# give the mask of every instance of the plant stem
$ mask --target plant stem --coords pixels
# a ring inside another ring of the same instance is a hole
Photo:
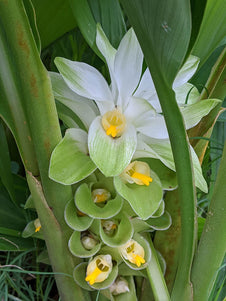
[[[226,196],[226,142],[225,144],[223,154],[220,165],[209,210],[206,221],[199,244],[194,260],[191,277],[194,290],[194,301],[207,301],[217,275],[217,271],[222,263],[225,254],[226,246],[225,232],[226,226],[226,202],[225,204]]]
[[[151,240],[152,239],[148,239],[149,243],[152,253],[151,261],[146,269],[148,276],[152,289],[155,299],[155,301],[169,301],[170,299],[169,293],[165,282],[164,276],[161,269],[157,256],[155,249]]]

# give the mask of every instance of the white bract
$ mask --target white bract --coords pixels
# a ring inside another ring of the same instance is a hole
[[[142,143],[137,144],[137,140],[153,139],[158,140],[162,143],[169,140],[167,130],[150,73],[147,68],[141,79],[143,59],[143,55],[133,29],[129,30],[123,38],[117,50],[113,48],[99,25],[97,29],[96,44],[106,61],[109,70],[111,81],[110,86],[98,70],[87,64],[62,58],[56,58],[55,63],[61,75],[53,73],[51,75],[55,97],[78,115],[88,132],[88,144],[89,154],[92,160],[105,176],[115,176],[120,174],[131,161],[134,156],[137,158],[140,151],[139,147]],[[216,101],[210,100],[194,103],[198,97],[198,92],[195,88],[190,91],[188,105],[185,104],[187,94],[193,86],[187,82],[194,73],[198,65],[198,58],[190,57],[178,74],[173,85],[178,103],[182,105],[181,109],[185,122],[186,129],[193,127],[216,105]],[[152,153],[147,151],[149,157],[153,157]],[[159,153],[160,160],[165,164],[161,158],[161,153]],[[149,142],[149,148],[153,148]]]

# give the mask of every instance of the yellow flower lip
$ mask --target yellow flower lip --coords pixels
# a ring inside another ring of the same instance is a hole
[[[144,258],[145,256],[144,248],[136,241],[132,239],[125,244],[125,245],[120,248],[122,255],[122,256],[130,262],[134,264],[138,267],[139,267],[146,262]]]
[[[142,185],[149,186],[149,185],[153,180],[150,175],[150,168],[148,164],[144,162],[140,161],[134,161],[128,165],[121,175],[121,178],[125,181],[131,184],[135,183],[138,185]]]
[[[102,117],[102,125],[107,135],[113,137],[111,138],[116,138],[121,136],[123,133],[125,129],[126,125],[126,120],[125,116],[121,113],[119,109],[114,109],[114,110],[106,112]]]
[[[93,285],[95,283],[103,282],[109,275],[112,269],[112,262],[111,255],[101,255],[97,256],[88,264],[86,276],[85,281],[89,282],[90,285]]]

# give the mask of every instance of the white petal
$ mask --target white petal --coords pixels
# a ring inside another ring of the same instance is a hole
[[[163,115],[157,114],[155,116],[148,118],[147,117],[146,123],[137,128],[141,133],[148,136],[149,137],[157,139],[169,139],[167,128],[165,122]]]
[[[51,79],[54,96],[55,98],[73,111],[80,119],[86,127],[88,129],[93,120],[95,119],[98,114],[99,116],[99,112],[96,106],[92,100],[83,97],[77,94],[70,89],[65,82],[63,78],[60,74],[52,72],[49,73]]]
[[[99,102],[101,102],[101,106],[98,108],[102,111],[108,111],[110,107],[112,110],[114,106],[111,92],[109,87],[106,81],[99,71],[85,63],[72,61],[62,58],[55,58],[55,63],[58,69],[62,75],[67,84],[73,91],[82,96],[90,99],[94,99],[99,107]]]
[[[156,116],[156,113],[153,107],[144,99],[135,97],[131,97],[129,101],[129,103],[124,113],[128,122],[133,124],[138,131],[139,129],[139,128],[144,126],[148,123],[150,119]]]
[[[175,93],[177,102],[180,105],[184,105],[185,103],[190,104],[192,104],[198,101],[200,94],[197,88],[193,85],[189,83],[182,84],[184,85],[174,88]]]
[[[96,43],[98,48],[104,57],[108,66],[109,71],[111,79],[111,88],[114,101],[116,102],[118,93],[117,87],[114,74],[114,62],[116,53],[116,49],[111,45],[103,30],[100,25],[101,24],[97,24],[97,28]]]
[[[147,99],[151,97],[154,94],[156,94],[155,86],[154,85],[149,69],[147,68],[144,73],[142,77],[138,87],[135,93],[134,92],[134,96],[141,98]]]
[[[146,136],[142,134],[138,134],[137,147],[136,151],[133,157],[133,159],[140,158],[144,157],[142,158],[148,157],[158,159],[169,168],[175,171],[175,167],[171,146],[169,140],[164,140],[154,139]]]
[[[178,87],[182,85],[187,82],[193,76],[197,69],[199,64],[199,58],[194,56],[189,56],[187,60],[178,73],[174,81],[173,85],[173,89]]]
[[[122,39],[115,57],[115,62],[114,71],[115,77],[120,95],[118,105],[120,107],[124,110],[126,106],[128,101],[128,97],[132,95],[138,84],[140,79],[142,69],[143,55],[139,44],[135,34],[132,28],[131,28]]]

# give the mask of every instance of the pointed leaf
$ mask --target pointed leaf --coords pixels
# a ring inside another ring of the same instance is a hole
[[[49,173],[49,177],[55,181],[63,184],[68,185],[75,183],[85,178],[93,172],[96,168],[95,164],[92,161],[88,155],[87,142],[87,133],[79,129],[70,129],[66,131],[65,136],[61,142],[57,145],[53,152],[51,156]]]

